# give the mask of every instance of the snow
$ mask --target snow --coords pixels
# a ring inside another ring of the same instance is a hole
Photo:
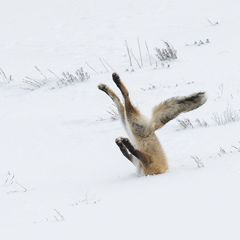
[[[13,81],[6,83],[6,79],[0,73],[0,107],[1,111],[0,126],[0,213],[1,238],[5,240],[80,239],[133,239],[160,238],[166,240],[178,239],[235,240],[240,238],[239,220],[240,212],[239,202],[240,166],[240,120],[219,126],[213,119],[213,113],[220,115],[229,108],[240,116],[240,66],[239,62],[240,46],[239,17],[240,3],[234,0],[222,1],[213,0],[191,1],[164,0],[136,1],[116,0],[112,1],[74,0],[9,1],[3,0],[1,4],[0,25],[0,54],[1,58],[0,67],[8,77],[12,74]],[[187,95],[193,92],[207,91],[208,102],[198,109],[181,115],[156,132],[167,155],[170,169],[162,175],[140,177],[136,174],[134,166],[122,155],[115,143],[115,138],[126,135],[119,120],[113,121],[108,111],[114,109],[112,101],[96,88],[99,83],[108,84],[120,97],[120,93],[111,78],[112,69],[106,65],[108,73],[98,58],[105,59],[120,76],[129,90],[132,101],[145,115],[151,117],[151,108],[170,97]],[[61,88],[57,84],[58,79],[48,69],[60,76],[62,72],[73,72],[81,67],[91,75],[90,80]],[[177,51],[178,60],[169,61],[170,67],[155,66],[156,60],[154,47],[164,48],[162,40],[170,42]],[[139,38],[144,63],[141,70],[132,58],[134,67],[130,67],[125,42],[140,62],[137,40]],[[31,86],[23,81],[27,77],[45,85],[39,88]],[[194,127],[183,128],[177,120],[189,119]],[[153,65],[149,64],[145,41],[148,45]],[[196,119],[207,122],[208,126],[198,126]],[[199,168],[194,159],[200,159],[204,167]],[[198,46],[192,44],[201,40],[206,44]],[[36,65],[47,79],[36,69]],[[86,62],[98,72],[93,71]]]

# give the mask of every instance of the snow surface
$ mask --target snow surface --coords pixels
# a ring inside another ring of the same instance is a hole
[[[240,30],[240,2],[236,0],[204,0],[200,1],[184,0],[143,0],[139,1],[111,0],[50,0],[2,0],[0,19],[0,67],[8,78],[11,74],[14,81],[7,83],[1,72],[0,79],[0,212],[1,240],[98,239],[235,240],[240,239],[240,193],[240,121],[219,125],[213,121],[213,113],[220,115],[229,108],[240,116]],[[123,157],[114,141],[118,137],[126,135],[119,120],[113,121],[108,111],[114,109],[111,100],[96,88],[99,83],[105,83],[119,93],[111,78],[112,69],[106,65],[108,73],[98,58],[105,59],[120,76],[130,91],[132,101],[146,116],[150,116],[152,107],[169,97],[186,95],[199,91],[207,91],[208,102],[197,110],[181,115],[156,132],[168,157],[170,169],[163,175],[138,177],[132,164]],[[60,77],[62,72],[73,72],[81,67],[92,77],[84,82],[61,88],[56,85],[58,79],[48,69]],[[156,66],[155,47],[164,48],[162,40],[170,42],[177,51],[178,59],[169,63],[171,67]],[[137,39],[140,43],[143,57],[143,66],[141,70],[132,58],[134,67],[130,67],[124,40],[140,62]],[[38,89],[22,81],[27,77],[46,84]],[[194,127],[183,128],[177,120],[189,119]],[[148,45],[153,65],[149,64],[145,41]],[[196,119],[207,121],[208,127],[197,125]],[[205,166],[199,168],[193,158],[199,158]],[[205,43],[207,38],[211,42],[198,46],[192,44],[201,40]],[[35,65],[48,79],[35,69]],[[97,71],[91,69],[86,62]]]

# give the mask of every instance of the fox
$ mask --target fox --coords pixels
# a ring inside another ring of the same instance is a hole
[[[109,96],[117,107],[118,113],[122,123],[129,137],[129,138],[120,137],[115,140],[116,144],[122,153],[136,168],[138,175],[153,175],[165,173],[168,169],[168,163],[166,155],[155,133],[155,131],[163,127],[167,123],[182,113],[191,111],[203,105],[207,101],[206,92],[200,92],[194,93],[188,96],[178,97],[173,97],[166,100],[155,106],[152,110],[152,115],[150,119],[143,115],[132,103],[129,96],[129,92],[123,83],[118,74],[114,72],[112,76],[113,81],[119,89],[124,99],[124,105],[120,100],[113,90],[104,84],[99,84],[98,88]]]

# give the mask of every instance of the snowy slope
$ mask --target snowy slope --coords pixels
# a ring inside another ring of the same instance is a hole
[[[240,23],[240,3],[234,0],[224,1],[209,0],[197,1],[184,0],[118,1],[69,0],[33,1],[2,0],[1,4],[0,25],[0,66],[8,79],[11,74],[13,79],[9,84],[1,72],[0,77],[0,107],[1,111],[0,126],[0,219],[1,235],[3,240],[62,239],[132,239],[161,238],[165,240],[180,239],[231,240],[240,239],[239,221],[240,211],[239,203],[240,167],[240,121],[219,125],[213,120],[215,112],[219,117],[227,111],[240,117],[240,65],[239,61]],[[110,99],[96,88],[99,83],[106,83],[120,95],[111,78],[112,68],[118,72],[130,92],[132,101],[146,116],[150,116],[152,107],[169,97],[186,95],[199,91],[207,91],[208,102],[197,110],[181,115],[156,132],[168,157],[170,169],[163,175],[138,177],[134,168],[123,156],[114,142],[117,137],[126,135],[119,120],[112,121],[109,111],[114,108]],[[72,73],[81,67],[92,76],[88,81],[61,88],[57,85],[58,78],[47,69],[51,69],[59,77],[63,71]],[[169,63],[170,67],[156,66],[155,47],[164,47],[162,40],[169,41],[177,51],[178,59]],[[133,67],[129,66],[125,40],[136,57],[140,61],[137,38],[140,42],[144,64],[141,70],[133,59]],[[25,83],[26,77],[44,85],[38,88]],[[179,122],[188,118],[194,127],[183,128]],[[99,58],[106,60],[112,66],[105,69]],[[148,44],[152,62],[151,67],[144,41]],[[208,126],[199,126],[195,119],[206,122]],[[199,168],[194,159],[199,159],[205,166]],[[198,46],[193,44],[201,40],[206,44]]]

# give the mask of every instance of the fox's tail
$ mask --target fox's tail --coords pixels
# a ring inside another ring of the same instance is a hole
[[[161,103],[155,107],[153,109],[151,122],[151,126],[154,131],[160,128],[168,122],[178,116],[179,114],[193,110],[203,105],[207,100],[206,94],[203,92],[199,92],[186,97],[174,97],[167,100]]]

